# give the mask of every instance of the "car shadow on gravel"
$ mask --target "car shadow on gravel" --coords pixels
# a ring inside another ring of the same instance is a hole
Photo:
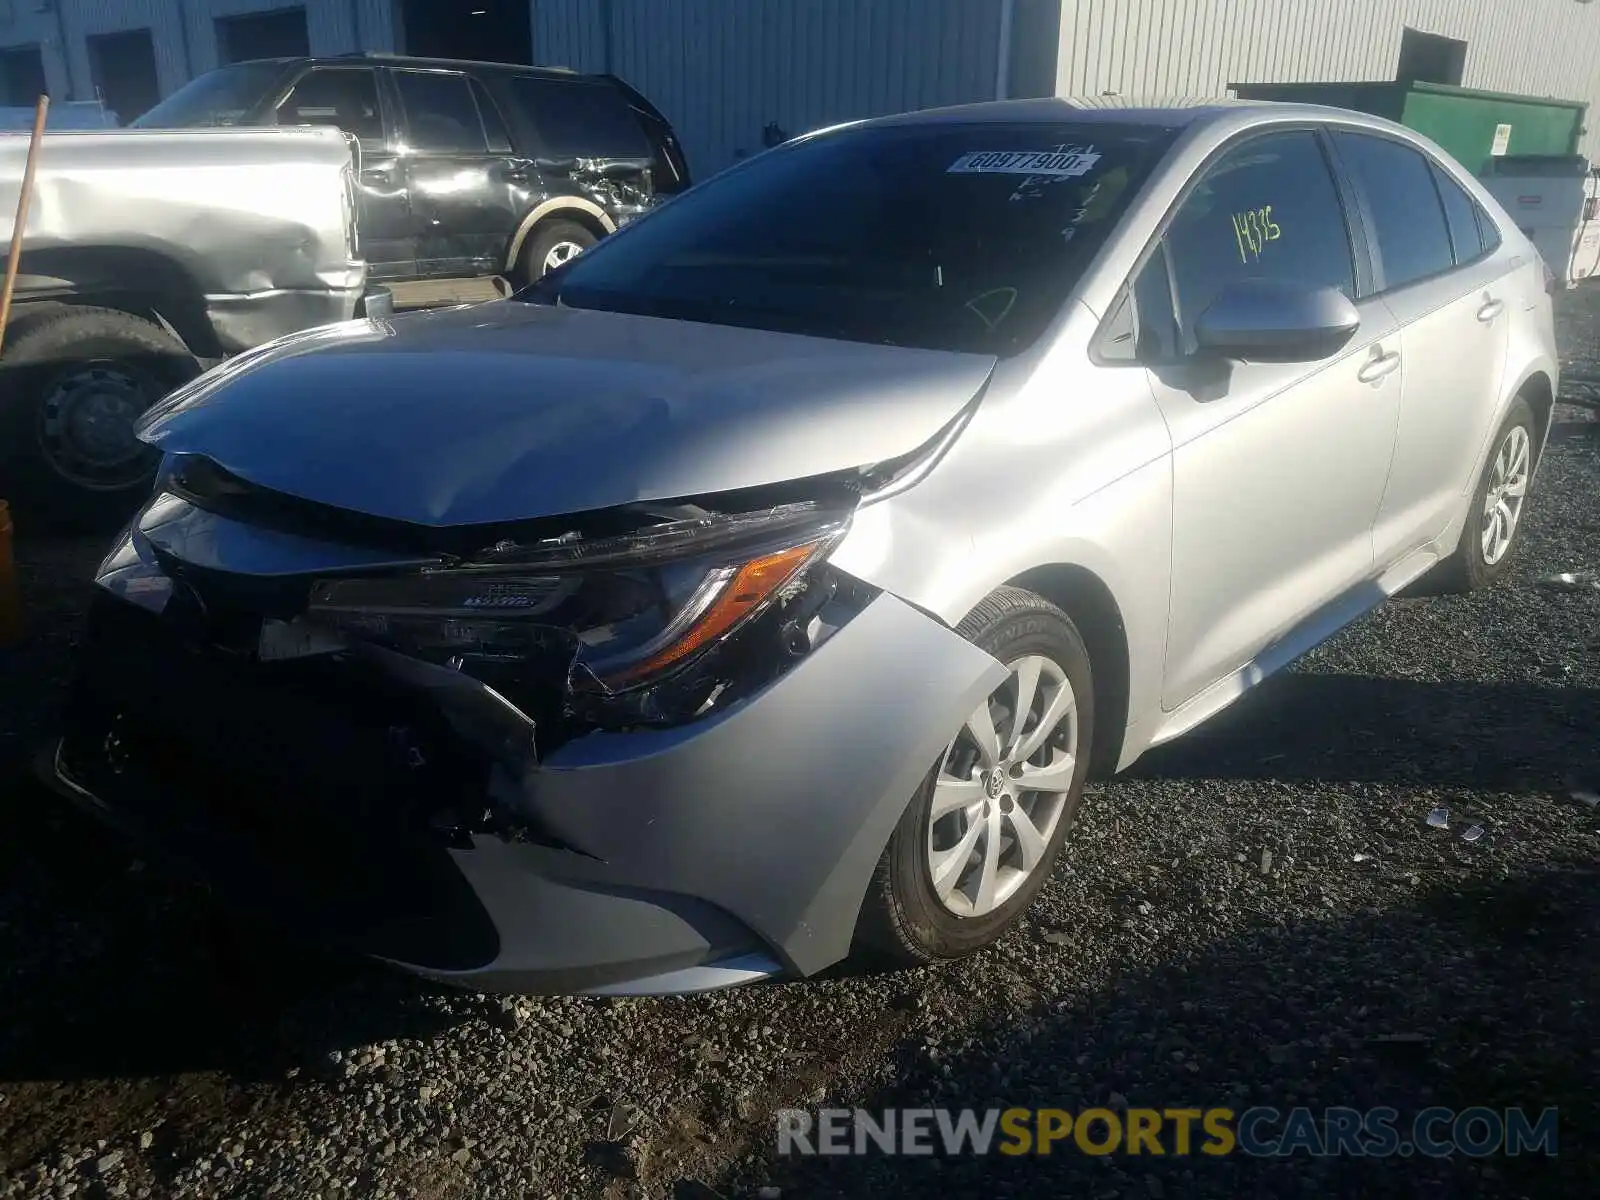
[[[1291,672],[1280,675],[1195,731],[1146,755],[1124,778],[1211,779],[1358,782],[1416,787],[1559,792],[1600,783],[1600,689],[1526,683],[1435,682],[1404,678]]]
[[[1261,925],[1116,981],[1108,989],[1047,1000],[937,1057],[916,1034],[902,1040],[894,1085],[843,1102],[876,1114],[885,1108],[1196,1108],[1393,1107],[1402,1137],[1424,1107],[1523,1107],[1534,1120],[1547,1107],[1559,1108],[1558,1155],[1356,1158],[1175,1155],[1169,1134],[1167,1156],[1086,1156],[1068,1140],[1049,1156],[776,1158],[770,1134],[760,1164],[718,1182],[723,1195],[739,1195],[756,1183],[781,1186],[783,1196],[1099,1197],[1504,1195],[1588,1196],[1600,1142],[1600,1043],[1592,1009],[1600,988],[1600,865],[1569,860],[1491,883],[1429,891],[1407,906],[1337,919]]]
[[[220,1072],[237,1083],[284,1078],[286,1071],[339,1073],[334,1052],[393,1039],[427,1039],[465,1019],[429,1002],[439,988],[224,916],[201,890],[170,869],[144,862],[118,837],[72,809],[41,786],[14,774],[0,784],[0,1082],[145,1079],[195,1072]]]

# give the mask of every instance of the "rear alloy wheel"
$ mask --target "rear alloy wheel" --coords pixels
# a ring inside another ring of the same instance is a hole
[[[1503,440],[1492,463],[1482,511],[1480,546],[1485,564],[1490,567],[1498,565],[1509,553],[1519,524],[1531,474],[1531,437],[1525,425],[1512,426]]]
[[[1536,421],[1526,400],[1518,398],[1496,436],[1491,453],[1474,493],[1456,552],[1440,568],[1441,590],[1467,592],[1490,586],[1506,570],[1520,535],[1536,460],[1535,439]]]
[[[1018,920],[1043,885],[1054,864],[1081,797],[1093,727],[1093,691],[1088,656],[1078,632],[1066,614],[1030,592],[1006,586],[993,594],[962,624],[960,631],[1007,666],[1007,679],[973,710],[909,805],[881,859],[861,917],[860,941],[902,962],[925,963],[962,957],[991,944]]]

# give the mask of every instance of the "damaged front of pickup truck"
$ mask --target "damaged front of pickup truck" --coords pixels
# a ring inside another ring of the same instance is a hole
[[[479,989],[675,992],[816,971],[848,953],[868,881],[895,824],[952,734],[1004,675],[1000,665],[934,618],[831,564],[861,504],[901,486],[958,432],[987,381],[994,359],[703,327],[688,345],[672,322],[513,303],[320,329],[237,361],[159,406],[144,432],[167,456],[156,493],[105,560],[67,730],[51,765],[57,786],[197,868],[225,897],[419,972]]]

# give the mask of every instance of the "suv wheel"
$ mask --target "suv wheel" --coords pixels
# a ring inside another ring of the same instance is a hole
[[[597,242],[598,238],[586,227],[570,221],[555,220],[546,222],[537,227],[524,247],[519,263],[523,284],[529,283],[576,257]]]

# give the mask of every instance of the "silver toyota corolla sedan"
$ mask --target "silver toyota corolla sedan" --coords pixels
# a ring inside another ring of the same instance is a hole
[[[1513,553],[1557,389],[1549,279],[1532,245],[1470,175],[1430,143],[1395,125],[1335,110],[1267,105],[1105,109],[1026,100],[855,123],[790,142],[712,178],[505,302],[347,324],[291,337],[221,367],[158,406],[142,435],[166,454],[158,489],[104,562],[64,735],[47,764],[57,787],[186,862],[239,903],[427,975],[477,988],[625,993],[682,991],[819,971],[861,945],[913,964],[958,958],[991,943],[1018,921],[1060,859],[1089,773],[1126,768],[1421,576],[1462,589],[1493,583]]]

